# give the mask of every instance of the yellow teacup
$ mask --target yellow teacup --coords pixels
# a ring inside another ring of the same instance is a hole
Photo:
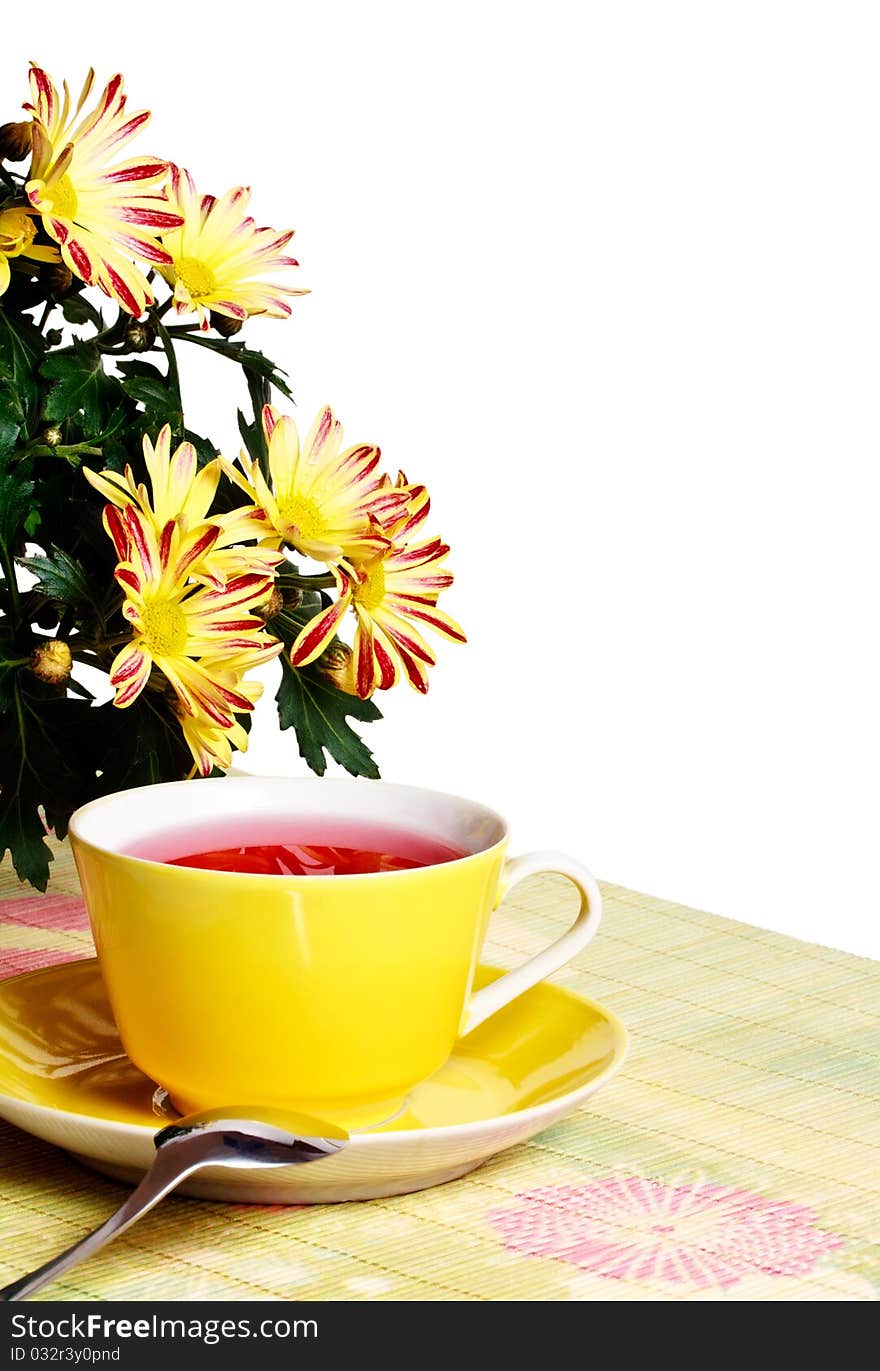
[[[444,1064],[456,1040],[577,954],[592,938],[600,919],[601,897],[594,879],[579,862],[559,854],[542,852],[506,861],[507,829],[503,818],[477,803],[439,793],[377,781],[253,778],[177,782],[122,792],[86,805],[73,815],[69,831],[104,978],[126,1053],[185,1110],[249,1102],[290,1107],[351,1125],[381,1119],[400,1107],[409,1090]],[[221,824],[229,832],[239,816],[252,832],[258,817],[318,817],[325,829],[360,821],[423,834],[466,853],[456,860],[410,870],[339,876],[260,875],[189,868],[129,855],[152,836],[179,832],[184,846],[163,856],[182,856],[193,850],[192,833]],[[506,891],[529,874],[563,872],[580,891],[581,909],[571,929],[528,962],[474,993],[471,986],[490,916]]]

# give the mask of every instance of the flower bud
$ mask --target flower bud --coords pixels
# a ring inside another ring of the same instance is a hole
[[[284,607],[290,609],[297,609],[303,604],[303,593],[301,589],[297,587],[288,587],[284,593]]]
[[[269,599],[263,604],[257,607],[255,611],[267,623],[276,618],[282,610],[284,606],[284,601],[280,592],[277,587],[273,587]]]
[[[222,337],[227,339],[232,337],[241,331],[243,324],[242,320],[233,318],[211,311],[210,314],[210,324]]]
[[[49,426],[43,430],[42,437],[44,444],[50,447],[57,447],[62,443],[63,437],[61,429],[56,426]]]
[[[39,273],[41,285],[47,295],[58,298],[64,296],[70,289],[73,283],[73,275],[61,261],[41,264]]]
[[[156,329],[149,320],[144,321],[134,321],[128,325],[125,334],[125,341],[132,351],[146,351],[153,347],[156,337]]]
[[[57,329],[48,329],[45,335],[45,340],[48,347],[55,347],[60,345],[63,340],[63,334],[61,330]]]
[[[318,670],[340,690],[351,695],[357,695],[354,657],[351,648],[340,642],[329,646],[318,660]]]
[[[27,121],[6,123],[0,127],[0,160],[6,160],[16,162],[24,160],[29,154],[31,150],[31,123]]]
[[[48,684],[63,685],[71,675],[72,655],[68,643],[58,639],[52,639],[38,645],[33,652],[30,663],[31,670],[39,679]]]

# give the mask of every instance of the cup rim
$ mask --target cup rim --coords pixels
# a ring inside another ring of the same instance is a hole
[[[68,831],[74,851],[79,846],[114,859],[168,872],[172,870],[183,879],[221,878],[228,881],[306,883],[310,889],[316,882],[335,881],[386,880],[404,877],[415,878],[442,868],[458,868],[505,847],[509,839],[509,824],[502,814],[483,803],[454,793],[380,779],[347,777],[228,775],[222,777],[190,778],[129,788],[96,798],[75,810],[68,823]],[[363,795],[367,786],[380,786],[383,790],[447,801],[462,806],[497,824],[500,835],[486,846],[447,861],[394,871],[316,875],[225,871],[179,865],[128,853],[81,833],[82,820],[131,796],[150,792],[160,796],[162,792],[183,787],[202,786],[223,781],[224,787],[302,786],[354,790]]]

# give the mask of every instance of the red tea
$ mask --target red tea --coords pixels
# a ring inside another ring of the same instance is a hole
[[[463,851],[428,835],[355,820],[339,820],[326,818],[254,816],[194,826],[153,837],[129,848],[130,855],[175,865],[210,870],[268,875],[337,876],[399,871],[449,862],[465,855]]]

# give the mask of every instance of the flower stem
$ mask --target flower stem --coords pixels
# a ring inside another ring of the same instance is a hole
[[[329,573],[310,575],[301,575],[297,573],[286,573],[283,578],[282,585],[305,590],[332,589],[336,584],[335,578]]]
[[[75,351],[78,342],[85,341],[96,347],[103,354],[111,353],[119,349],[119,345],[123,339],[125,325],[124,321],[129,317],[120,309],[115,320],[112,325],[87,340],[77,340],[66,346],[53,349],[53,355],[57,356]],[[130,350],[126,344],[124,351]]]
[[[131,640],[132,634],[128,632],[109,637],[93,639],[77,634],[70,644],[71,648],[75,655],[87,652],[99,655],[102,649],[114,649],[125,644]]]
[[[68,445],[60,445],[53,447],[37,442],[29,446],[27,450],[29,455],[37,457],[62,457],[74,466],[78,464],[77,459],[81,456],[102,456],[102,448],[87,443]]]
[[[180,381],[180,376],[172,338],[162,323],[157,311],[151,311],[158,335],[162,341],[167,363],[167,380],[173,388],[177,403],[177,410],[182,425],[183,419],[183,408]]]
[[[14,564],[8,557],[5,547],[0,544],[0,563],[8,589],[10,601],[14,617],[18,619],[20,615],[20,604]]]

